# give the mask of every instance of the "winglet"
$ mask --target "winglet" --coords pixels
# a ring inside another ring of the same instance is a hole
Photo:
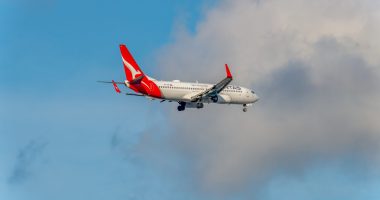
[[[232,78],[232,77],[231,73],[227,64],[225,64],[226,71],[227,77],[228,78]]]
[[[112,80],[112,85],[113,83],[114,88],[117,93],[121,93],[121,92],[114,80]]]

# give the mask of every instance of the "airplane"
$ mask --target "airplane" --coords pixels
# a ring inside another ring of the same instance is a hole
[[[243,105],[243,111],[246,112],[248,107],[259,100],[258,95],[252,90],[240,86],[228,85],[233,79],[228,64],[225,64],[226,77],[216,84],[212,84],[193,82],[182,82],[178,80],[168,81],[160,81],[146,75],[141,69],[126,46],[127,45],[121,44],[120,49],[126,80],[122,82],[110,81],[97,81],[104,83],[112,83],[115,91],[118,93],[122,93],[117,84],[124,85],[134,91],[136,93],[123,93],[126,95],[147,97],[152,100],[158,99],[161,103],[165,101],[172,102],[178,102],[179,104],[177,108],[178,111],[183,111],[187,108],[203,108],[205,103],[230,104],[238,104]]]

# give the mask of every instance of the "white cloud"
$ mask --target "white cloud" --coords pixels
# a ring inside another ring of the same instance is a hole
[[[194,80],[216,82],[224,76],[223,63],[229,63],[235,76],[234,84],[249,86],[257,90],[262,99],[247,113],[243,113],[235,106],[208,106],[204,109],[195,111],[188,110],[184,113],[172,112],[169,117],[176,131],[176,141],[180,150],[194,161],[193,172],[203,190],[212,191],[234,191],[249,183],[264,183],[278,173],[298,174],[315,163],[322,162],[355,160],[365,163],[377,163],[379,155],[380,128],[377,116],[380,110],[380,91],[379,87],[380,47],[380,2],[372,0],[326,0],[318,1],[296,0],[280,0],[246,1],[224,1],[206,13],[204,21],[198,24],[196,33],[192,35],[181,31],[174,42],[161,50],[158,62],[163,69],[161,78],[178,78],[190,81]]]

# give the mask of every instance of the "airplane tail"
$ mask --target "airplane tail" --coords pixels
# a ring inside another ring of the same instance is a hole
[[[141,80],[145,75],[144,74],[125,45],[123,44],[120,45],[120,50],[122,58],[126,79],[130,82],[137,82],[137,80]]]

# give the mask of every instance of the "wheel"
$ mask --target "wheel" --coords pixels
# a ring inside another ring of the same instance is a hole
[[[197,103],[196,107],[199,109],[204,107],[203,103]]]
[[[177,107],[178,112],[179,111],[181,111],[185,110],[185,107],[180,105],[180,106]]]
[[[179,106],[177,108],[178,111],[182,111],[185,110],[186,102],[179,102]]]
[[[247,107],[244,107],[243,110],[243,112],[247,112]]]

